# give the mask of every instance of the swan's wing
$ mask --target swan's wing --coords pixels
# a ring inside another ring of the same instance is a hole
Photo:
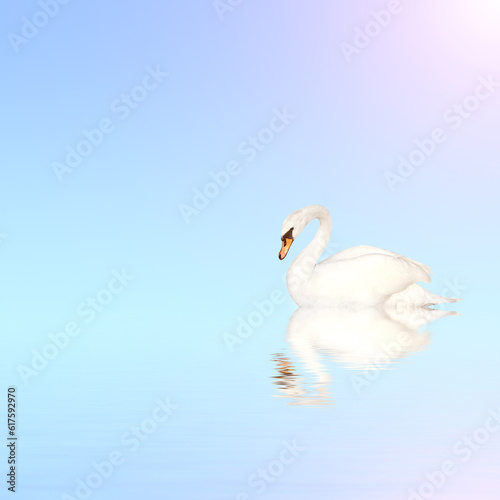
[[[380,254],[398,258],[407,261],[407,262],[420,267],[427,273],[431,273],[431,270],[426,265],[396,253],[380,248],[364,245],[354,246],[337,253],[326,259],[323,262],[329,261],[334,262],[356,258],[362,256],[373,254]]]
[[[328,259],[318,264],[313,275],[313,280],[321,281],[324,285],[326,280],[330,280],[337,286],[349,290],[364,290],[381,295],[390,295],[398,292],[419,281],[430,282],[430,277],[421,265],[403,257],[399,257],[383,254],[370,253],[353,258],[337,260]]]

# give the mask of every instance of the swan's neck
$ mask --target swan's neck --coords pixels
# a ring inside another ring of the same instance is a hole
[[[298,284],[308,279],[312,273],[329,240],[332,228],[332,224],[330,215],[328,211],[322,207],[316,206],[306,216],[307,224],[315,219],[319,219],[320,225],[313,239],[305,249],[299,254],[290,267],[286,277],[289,284]]]

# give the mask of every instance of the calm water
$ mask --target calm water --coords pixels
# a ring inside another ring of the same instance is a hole
[[[410,488],[443,500],[497,499],[500,491],[496,477],[500,450],[500,433],[481,431],[490,412],[500,409],[498,392],[499,370],[496,353],[500,343],[490,326],[494,321],[488,314],[442,317],[426,327],[411,328],[423,320],[407,318],[406,326],[378,312],[352,314],[345,311],[295,312],[288,300],[244,341],[230,350],[220,335],[201,329],[173,351],[165,340],[165,330],[128,332],[126,323],[114,333],[106,329],[105,321],[73,341],[78,348],[61,353],[52,365],[25,386],[19,384],[20,440],[19,499],[84,498],[220,499],[285,498],[400,500],[410,498]],[[109,335],[126,339],[115,349],[99,350],[99,337]],[[453,462],[455,474],[440,477],[443,461]],[[78,478],[90,483],[93,489],[76,491]],[[431,472],[440,487],[424,484]],[[463,439],[468,435],[473,436],[468,445]],[[216,341],[217,350],[206,347]],[[109,467],[111,457],[118,463]],[[95,462],[102,474],[97,477]]]

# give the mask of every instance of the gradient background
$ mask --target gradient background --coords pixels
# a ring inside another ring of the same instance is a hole
[[[31,19],[40,8],[35,0],[12,3],[2,17],[3,100],[0,247],[2,359],[2,388],[17,384],[19,402],[18,499],[55,499],[74,492],[77,477],[84,478],[113,450],[123,450],[119,436],[151,415],[155,399],[169,397],[180,409],[91,494],[95,499],[235,499],[241,491],[262,498],[402,500],[447,458],[452,458],[453,443],[483,423],[489,409],[500,406],[497,322],[498,279],[497,275],[500,88],[456,131],[443,121],[444,111],[472,94],[481,76],[499,78],[500,4],[493,0],[401,1],[402,12],[348,64],[340,50],[388,1],[241,2],[220,19],[211,1],[165,2],[74,2],[67,4],[16,53],[7,36],[21,32],[24,15]],[[332,363],[334,404],[327,408],[288,405],[286,399],[275,398],[273,354],[286,351],[285,328],[295,306],[286,292],[282,274],[317,227],[311,224],[283,263],[277,261],[282,220],[291,212],[308,204],[323,204],[333,215],[334,230],[331,241],[341,248],[362,244],[384,247],[426,263],[435,271],[429,289],[441,294],[452,281],[460,284],[462,316],[436,322],[429,349],[385,373],[360,398],[352,389],[347,371]],[[500,436],[493,436],[433,498],[448,500],[497,500]],[[83,129],[91,129],[108,116],[117,128],[60,184],[51,163],[64,160],[66,146],[76,147]],[[84,331],[39,374],[24,384],[17,370],[70,320],[78,320]],[[445,128],[449,139],[392,193],[384,175],[437,127]],[[286,294],[285,303],[232,354],[222,337],[277,288]],[[135,279],[90,325],[75,315],[76,306],[106,286],[113,269],[126,269]],[[260,496],[247,483],[246,478],[278,456],[283,441],[295,439],[308,449]],[[221,170],[234,159],[243,170],[187,225],[178,209],[210,181],[209,172]],[[170,74],[123,122],[110,108],[112,102],[141,82],[148,67],[158,65]],[[274,109],[286,107],[296,118],[252,162],[238,152],[239,144],[268,124]]]

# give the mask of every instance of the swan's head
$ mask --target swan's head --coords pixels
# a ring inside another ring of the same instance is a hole
[[[279,259],[283,260],[286,256],[294,240],[303,230],[310,220],[309,213],[311,207],[306,207],[290,214],[285,220],[283,224],[281,233],[282,247],[279,253]]]
[[[279,253],[279,259],[282,260],[286,257],[292,243],[299,235],[310,221],[317,218],[324,223],[327,223],[331,230],[331,220],[330,215],[327,209],[320,205],[311,205],[292,213],[286,218],[283,224],[281,233],[282,247]]]

